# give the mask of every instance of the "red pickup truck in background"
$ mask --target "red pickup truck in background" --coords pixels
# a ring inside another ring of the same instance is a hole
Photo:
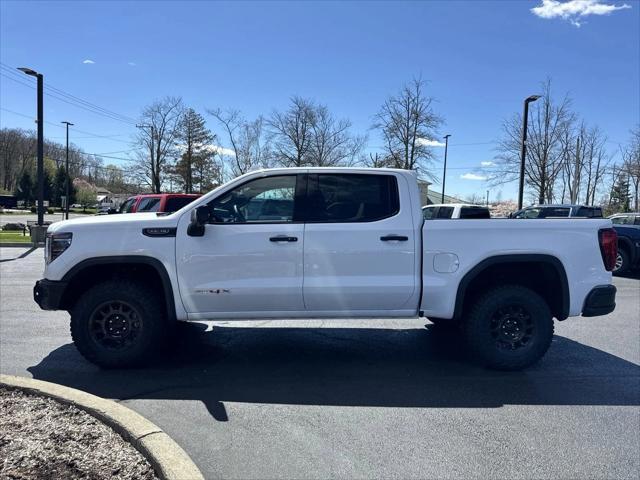
[[[171,193],[169,194],[146,194],[136,195],[129,198],[121,205],[118,213],[154,212],[164,212],[168,213],[175,212],[202,195],[198,194],[183,194]]]

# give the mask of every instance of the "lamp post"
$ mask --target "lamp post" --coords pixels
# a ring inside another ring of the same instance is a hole
[[[522,209],[523,205],[524,178],[525,172],[526,146],[527,139],[528,117],[529,103],[533,102],[539,99],[541,95],[533,95],[526,98],[524,102],[523,127],[521,149],[521,158],[519,182],[518,205],[518,210]]]
[[[43,226],[44,204],[44,187],[43,144],[43,75],[29,68],[23,67],[17,68],[27,75],[36,77],[37,81],[37,183],[38,187],[37,198],[37,211],[38,225]]]
[[[445,142],[445,143],[444,166],[442,192],[441,203],[446,203],[444,202],[445,198],[445,194],[446,172],[447,160],[448,142],[448,138],[452,135],[448,134],[444,136]]]
[[[69,126],[73,126],[74,124],[67,121],[60,122],[66,125],[66,159],[65,166],[66,180],[65,182],[66,186],[66,190],[65,215],[65,219],[68,220],[69,218],[70,189],[69,158]]]

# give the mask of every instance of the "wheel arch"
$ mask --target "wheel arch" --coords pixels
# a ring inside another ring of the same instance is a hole
[[[61,299],[61,308],[67,310],[72,308],[82,292],[108,278],[134,278],[149,282],[162,294],[166,309],[170,319],[175,320],[176,314],[172,283],[165,267],[158,259],[146,256],[104,256],[85,259],[70,269],[61,280],[67,284]]]
[[[559,320],[568,319],[570,306],[570,292],[566,272],[562,263],[557,257],[546,254],[508,254],[489,257],[483,260],[465,274],[458,286],[455,304],[454,319],[460,320],[465,313],[476,296],[487,289],[505,283],[516,284],[528,287],[540,294],[547,302],[554,316]],[[525,271],[531,275],[525,275]]]

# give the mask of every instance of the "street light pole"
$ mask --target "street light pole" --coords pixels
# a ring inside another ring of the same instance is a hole
[[[44,204],[44,176],[43,153],[43,125],[44,121],[43,116],[43,75],[29,68],[22,67],[17,69],[30,76],[36,77],[37,81],[37,183],[38,187],[37,198],[37,211],[38,225],[43,226]]]
[[[65,178],[66,190],[65,215],[65,219],[68,220],[69,218],[70,189],[69,158],[69,126],[73,126],[74,124],[67,121],[60,122],[66,125],[66,157],[65,168],[66,180]]]
[[[521,149],[521,154],[520,171],[519,182],[518,205],[518,210],[522,209],[523,205],[523,198],[524,182],[525,170],[526,148],[527,136],[529,103],[533,102],[539,99],[540,95],[533,95],[526,98],[524,102],[523,127]]]
[[[452,135],[448,134],[444,136],[445,142],[445,143],[444,166],[442,192],[441,203],[445,203],[444,198],[445,200],[445,194],[446,172],[447,160],[448,142],[448,138]]]

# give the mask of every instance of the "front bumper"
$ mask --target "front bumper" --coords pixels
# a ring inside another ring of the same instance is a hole
[[[614,310],[616,305],[615,301],[615,297],[617,290],[615,286],[611,285],[602,285],[593,288],[586,297],[582,313],[582,316],[586,317],[590,317],[604,315],[610,313]]]
[[[43,279],[38,281],[37,281],[33,289],[33,293],[34,301],[44,310],[61,310],[62,300],[65,290],[67,286],[67,282]]]

